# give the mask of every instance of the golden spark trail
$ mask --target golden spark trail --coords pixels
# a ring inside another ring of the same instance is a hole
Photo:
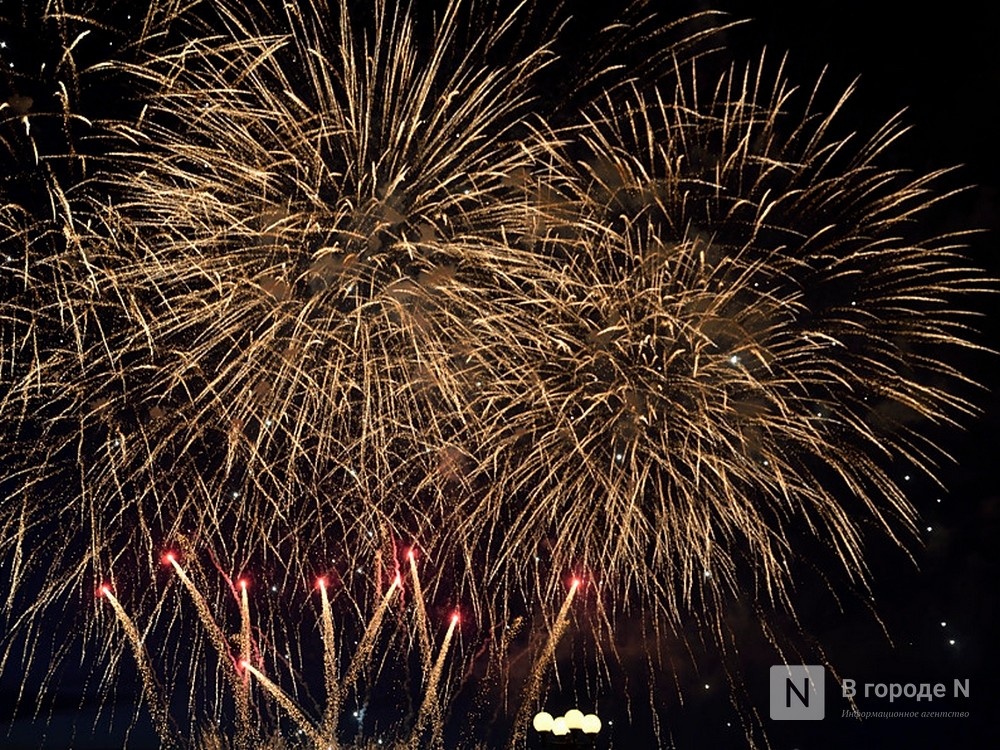
[[[567,626],[569,610],[580,583],[580,579],[574,578],[568,593],[558,613],[543,649],[534,663],[522,696],[522,701],[516,718],[509,748],[519,747],[523,742],[530,714],[536,703],[545,671],[554,656],[556,648]]]
[[[140,671],[144,692],[162,748],[174,747],[173,737],[169,727],[168,714],[150,665],[150,661],[138,630],[131,618],[121,605],[108,586],[101,586],[101,593],[109,602],[126,633],[137,665]]]
[[[433,735],[429,747],[436,747],[440,746],[442,731],[442,715],[441,708],[438,702],[438,687],[443,669],[446,656],[455,630],[460,619],[459,614],[454,613],[429,677],[425,691],[425,695],[418,713],[409,744],[410,748],[414,749],[419,748],[421,733],[429,720],[433,722],[432,731]]]
[[[235,689],[237,712],[237,734],[236,743],[238,748],[251,748],[254,744],[253,730],[251,721],[249,680],[245,671],[236,681]],[[247,585],[246,580],[239,580],[241,625],[239,644],[241,663],[250,663],[252,642],[251,637],[251,626]]]
[[[422,653],[422,662],[424,673],[428,673],[432,656],[432,650],[427,613],[416,563],[414,550],[410,549],[408,555],[414,592],[414,598],[416,610],[418,631]]]
[[[295,724],[306,733],[319,748],[327,748],[331,742],[317,730],[296,705],[277,685],[247,661],[243,661],[239,663],[243,669],[252,674],[286,711]]]
[[[340,689],[337,677],[337,661],[335,637],[333,623],[332,610],[327,589],[327,582],[325,578],[319,578],[318,583],[321,599],[321,613],[322,635],[324,650],[324,677],[327,702],[321,726],[322,732],[330,737],[333,749],[337,747],[336,738],[336,724],[340,708]]]
[[[236,664],[225,637],[215,620],[210,606],[172,553],[166,553],[165,559],[174,569],[193,599],[196,609],[213,645],[216,649],[224,664],[222,672],[232,684],[235,691],[239,692],[241,681],[230,666]]]
[[[401,576],[397,574],[373,615],[353,655],[346,675],[341,686],[341,694],[347,693],[353,686],[359,675],[361,669],[368,659],[383,619],[393,595],[401,585]]]
[[[245,661],[249,660],[251,648],[251,623],[250,619],[248,595],[246,581],[239,581],[240,593],[241,628],[240,637],[240,658]]]

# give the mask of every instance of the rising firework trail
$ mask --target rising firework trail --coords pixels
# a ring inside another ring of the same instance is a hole
[[[239,662],[234,656],[225,636],[218,624],[213,613],[212,607],[179,562],[175,553],[168,552],[163,555],[164,561],[174,569],[195,605],[195,608],[203,627],[222,662],[226,665],[234,665]],[[222,673],[235,682],[233,686],[239,695],[241,685],[230,669],[224,669]],[[247,603],[245,628],[249,628],[249,604]],[[241,615],[243,612],[242,602],[245,597],[245,585],[241,594]],[[249,650],[249,638],[246,646]],[[241,625],[241,633],[245,626]]]
[[[521,703],[514,724],[514,729],[508,748],[518,748],[523,743],[530,716],[536,707],[545,674],[553,665],[557,647],[569,623],[570,608],[581,583],[579,578],[573,577],[569,589],[547,636],[543,647],[535,658],[528,678],[527,685],[521,696]]]
[[[238,681],[235,687],[237,716],[237,723],[236,744],[238,748],[248,748],[252,746],[255,740],[251,718],[250,695],[250,689],[247,670],[243,670],[242,681]],[[239,664],[249,664],[252,653],[252,636],[249,598],[247,589],[248,585],[246,579],[240,579],[238,582],[240,605]]]
[[[152,717],[162,748],[173,748],[173,733],[170,727],[168,714],[161,689],[152,670],[146,649],[137,627],[107,584],[102,584],[99,590],[99,595],[109,602],[117,618],[123,627],[137,667],[140,673],[143,687],[143,694]]]
[[[401,576],[397,573],[392,583],[383,596],[363,633],[343,679],[340,684],[339,691],[341,695],[345,694],[353,688],[360,675],[362,668],[370,662],[375,642],[381,628],[384,617],[393,598],[401,586]]]
[[[431,641],[429,629],[429,622],[425,606],[423,593],[416,563],[416,554],[413,548],[406,551],[410,570],[410,578],[413,589],[413,597],[416,611],[417,625],[424,673],[429,673],[432,655],[431,650]]]
[[[438,691],[440,681],[449,647],[455,630],[460,621],[460,615],[456,612],[452,616],[439,652],[427,679],[424,696],[419,709],[409,745],[414,750],[420,747],[421,735],[429,722],[431,724],[432,732],[430,747],[440,747],[443,730],[443,719]]]
[[[325,735],[335,739],[337,718],[339,714],[341,701],[337,662],[337,653],[332,610],[327,589],[328,583],[326,577],[320,577],[317,581],[317,588],[320,592],[321,602],[321,627],[323,646],[323,665],[324,683],[327,703],[321,724],[321,731]],[[335,740],[332,746],[336,747]]]
[[[322,734],[305,716],[293,700],[262,672],[246,661],[241,661],[239,667],[252,675],[288,714],[297,726],[319,747],[325,747],[329,744],[330,740]]]

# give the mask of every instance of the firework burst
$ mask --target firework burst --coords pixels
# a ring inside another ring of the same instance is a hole
[[[878,157],[903,131],[895,119],[868,140],[833,135],[839,103],[828,116],[812,109],[818,91],[799,93],[763,62],[707,82],[690,70],[672,90],[620,92],[589,109],[560,166],[568,179],[573,226],[556,225],[543,239],[552,273],[539,276],[521,310],[533,334],[504,351],[512,366],[483,395],[484,402],[506,404],[490,414],[487,462],[494,489],[469,518],[504,543],[499,558],[531,559],[544,539],[557,566],[584,561],[624,587],[650,590],[668,614],[707,611],[748,585],[786,607],[797,528],[818,536],[854,578],[866,579],[861,529],[873,519],[890,535],[913,533],[915,512],[890,470],[896,460],[932,475],[945,453],[925,437],[926,428],[975,413],[973,405],[953,393],[966,381],[948,362],[956,351],[967,348],[970,318],[956,300],[985,286],[957,254],[961,236],[926,236],[917,219],[940,198],[933,190],[942,173],[920,176],[879,168]],[[650,582],[650,569],[665,583]]]
[[[280,20],[223,8],[224,37],[207,36],[128,70],[151,91],[141,121],[118,131],[134,144],[120,153],[122,179],[108,179],[124,221],[118,243],[100,267],[101,282],[124,304],[125,319],[111,346],[116,381],[92,384],[112,423],[129,423],[124,457],[112,459],[125,483],[147,485],[161,506],[174,503],[170,516],[220,519],[246,539],[267,539],[275,517],[287,518],[291,529],[332,526],[375,534],[384,524],[409,526],[440,514],[403,500],[426,476],[457,477],[464,459],[451,440],[465,420],[466,390],[484,359],[481,343],[535,260],[513,242],[532,220],[530,171],[541,154],[525,123],[531,78],[544,68],[545,47],[498,66],[484,64],[507,40],[516,17],[500,17],[465,47],[458,41],[463,5],[451,3],[430,30],[420,28],[404,10],[379,2],[368,19],[353,18],[346,4],[289,6]],[[110,474],[98,480],[108,492],[123,493]],[[411,508],[406,515],[385,512],[390,504]],[[169,380],[148,378],[150,366]],[[268,33],[275,24],[291,31]]]
[[[593,621],[608,632],[621,607],[651,608],[679,632],[690,617],[724,641],[723,605],[746,591],[788,612],[801,539],[813,540],[857,582],[867,581],[863,539],[870,524],[904,544],[916,514],[891,472],[898,461],[932,476],[944,455],[926,435],[975,412],[951,355],[973,347],[962,298],[987,286],[957,255],[963,238],[924,232],[918,219],[941,195],[942,173],[919,176],[880,167],[883,152],[904,132],[896,118],[867,140],[841,132],[837,116],[848,94],[822,113],[823,90],[798,91],[767,61],[710,74],[704,60],[727,23],[711,14],[663,26],[634,4],[579,64],[560,57],[561,19],[528,34],[541,15],[522,5],[446,2],[435,15],[380,0],[369,7],[304,0],[280,8],[224,2],[195,10],[155,3],[125,56],[89,69],[128,86],[134,100],[102,118],[81,115],[73,35],[61,31],[67,96],[57,117],[71,170],[58,171],[41,156],[24,99],[7,101],[3,147],[24,157],[33,190],[6,189],[0,223],[7,260],[3,269],[1,439],[5,454],[0,553],[8,586],[6,654],[45,642],[39,626],[116,570],[135,576],[130,610],[171,639],[182,629],[159,582],[162,545],[181,537],[242,569],[270,570],[279,589],[316,559],[340,559],[345,572],[374,557],[376,582],[385,579],[402,541],[417,538],[444,574],[426,584],[429,601],[465,599],[484,628],[507,624],[538,600],[554,630],[568,627],[559,589],[568,571],[589,575]],[[192,636],[193,653],[229,653],[227,637],[210,623],[216,607],[178,567],[204,627]],[[366,663],[358,662],[341,681],[325,676],[330,707],[310,730],[324,737]],[[144,664],[143,636],[109,589],[108,600],[131,638],[111,655],[104,691],[129,649]],[[424,672],[439,677],[415,564],[410,560],[420,615],[415,643]],[[166,670],[167,681],[213,682],[179,657]],[[240,659],[254,666],[246,601],[241,601]],[[387,593],[362,641],[368,654],[392,600]],[[244,715],[249,709],[248,689],[231,668],[226,679]],[[272,633],[295,628],[276,610],[265,619]],[[628,68],[633,51],[653,45],[661,54]],[[77,24],[84,15],[59,7],[53,17]],[[327,641],[334,630],[325,599],[321,624]],[[163,735],[167,709],[148,699]],[[439,737],[428,692],[425,726]],[[553,98],[552,79],[565,74],[565,92]],[[543,689],[537,669],[526,705]],[[155,680],[143,671],[144,691],[156,693]]]

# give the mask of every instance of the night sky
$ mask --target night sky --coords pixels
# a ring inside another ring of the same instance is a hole
[[[1000,704],[1000,660],[997,646],[998,580],[1000,573],[1000,484],[997,479],[1000,402],[997,356],[966,354],[960,368],[985,386],[968,394],[984,411],[961,431],[941,431],[938,440],[956,460],[940,469],[943,489],[915,477],[910,498],[921,514],[922,539],[905,541],[911,556],[874,534],[867,550],[874,600],[842,580],[839,600],[823,587],[823,579],[805,571],[795,592],[801,621],[776,622],[776,630],[806,651],[821,649],[842,677],[865,683],[945,683],[949,696],[932,703],[859,699],[858,709],[970,711],[969,718],[871,719],[860,722],[840,716],[848,706],[831,675],[826,678],[826,719],[820,722],[772,721],[768,717],[768,667],[782,661],[737,605],[729,615],[734,633],[744,638],[739,656],[744,704],[759,711],[771,745],[777,749],[993,747],[1000,743],[995,711]],[[832,95],[861,77],[841,121],[869,134],[902,108],[912,128],[885,157],[886,165],[924,172],[961,164],[941,185],[970,188],[926,214],[940,231],[982,227],[984,233],[971,240],[967,256],[993,276],[1000,276],[998,200],[1000,156],[996,134],[997,101],[1000,96],[1000,36],[985,4],[964,0],[928,6],[899,1],[781,2],[725,0],[709,4],[650,2],[665,13],[712,7],[754,20],[726,34],[731,56],[752,60],[763,45],[775,56],[789,50],[788,77],[809,87],[826,65],[826,90]],[[72,654],[49,717],[11,716],[9,709],[20,683],[19,669],[6,667],[0,679],[0,748],[119,747],[131,714],[125,708],[93,729],[94,707],[83,695],[86,670],[74,675]],[[746,744],[722,664],[710,654],[696,654],[697,667],[679,667],[675,688],[664,689],[667,723],[662,736],[678,748],[740,748]],[[26,83],[9,72],[32,68],[37,40],[19,36],[20,1],[0,0],[0,60],[4,98]],[[603,732],[600,747],[635,748],[656,746],[642,725],[645,711],[640,700],[631,724],[620,700],[611,694],[597,699],[596,712],[615,723]],[[995,312],[998,299],[984,296],[967,303],[983,313],[976,342],[1000,350],[1000,319]],[[156,744],[144,713],[129,746],[146,747]],[[969,679],[971,698],[952,697],[953,680]],[[109,107],[117,94],[109,88]]]
[[[967,675],[978,688],[973,691],[969,719],[874,719],[859,725],[838,715],[846,702],[827,696],[827,720],[808,727],[804,722],[770,722],[772,742],[780,748],[891,747],[994,747],[1000,737],[994,718],[1000,695],[996,638],[998,553],[997,546],[1000,500],[995,474],[1000,408],[996,362],[989,357],[971,359],[967,367],[989,391],[976,398],[985,413],[962,433],[944,433],[941,440],[956,460],[940,474],[946,490],[924,485],[915,486],[911,497],[923,515],[923,546],[914,545],[915,566],[888,549],[874,549],[869,557],[875,578],[875,607],[894,643],[890,644],[872,618],[857,610],[842,616],[828,611],[812,621],[811,629],[843,676],[866,682],[946,681]],[[894,151],[899,165],[927,171],[960,163],[955,183],[975,186],[942,210],[938,219],[945,228],[981,227],[989,231],[971,244],[969,256],[995,276],[1000,270],[996,249],[998,222],[997,193],[1000,159],[994,132],[996,95],[1000,88],[1000,62],[992,18],[983,6],[963,2],[922,8],[901,3],[775,3],[732,3],[733,12],[757,18],[748,35],[776,50],[791,49],[793,67],[805,79],[828,63],[830,80],[838,85],[860,75],[859,89],[849,111],[861,130],[870,129],[882,119],[903,108],[913,128]],[[995,350],[1000,340],[995,298],[978,302],[984,314],[981,343]],[[860,702],[860,710],[887,710],[884,701]]]

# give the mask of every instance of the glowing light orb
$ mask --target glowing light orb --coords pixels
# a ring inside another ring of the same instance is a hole
[[[553,720],[551,730],[553,735],[558,736],[564,736],[569,734],[570,730],[567,724],[565,717],[558,717]]]
[[[585,734],[596,734],[600,732],[602,725],[600,718],[594,714],[588,714],[583,717],[582,730]]]
[[[578,709],[574,708],[567,711],[563,717],[568,729],[582,729],[584,722],[584,714]]]
[[[535,730],[539,732],[550,732],[553,728],[554,719],[552,715],[547,712],[543,711],[535,715],[532,721],[532,725]]]

